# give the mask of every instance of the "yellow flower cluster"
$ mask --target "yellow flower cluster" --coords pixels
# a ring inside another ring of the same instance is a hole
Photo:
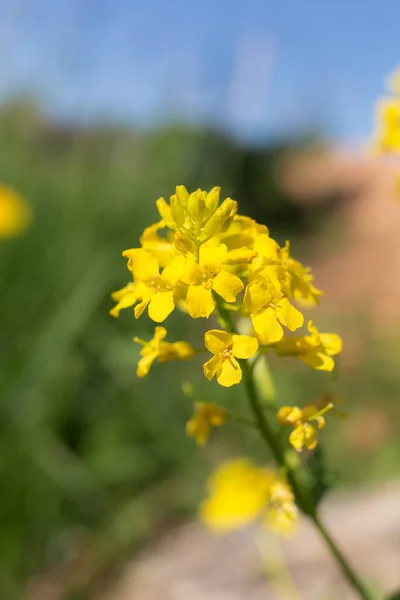
[[[279,477],[275,471],[256,466],[248,459],[237,459],[221,465],[213,474],[208,483],[209,496],[202,504],[200,508],[200,516],[206,525],[218,533],[225,533],[245,526],[253,522],[258,521],[279,533],[290,533],[296,528],[298,517],[298,512],[292,491],[286,480]]]
[[[251,320],[252,335],[241,335],[218,329],[207,330],[204,339],[205,349],[194,350],[186,341],[166,342],[167,330],[161,326],[155,327],[154,337],[149,341],[134,339],[143,346],[137,370],[139,378],[147,375],[154,361],[187,360],[197,352],[207,350],[213,355],[203,366],[205,376],[209,381],[215,377],[220,386],[229,387],[242,380],[242,361],[273,348],[279,356],[295,356],[315,369],[333,371],[335,364],[333,357],[341,352],[342,344],[340,337],[332,333],[320,333],[312,321],[308,321],[308,335],[286,336],[285,330],[295,331],[303,325],[304,316],[294,303],[304,307],[317,304],[322,294],[315,286],[310,270],[292,257],[288,241],[282,248],[271,236],[267,227],[237,213],[237,203],[229,198],[219,203],[220,190],[216,187],[209,192],[198,190],[190,194],[183,185],[177,187],[168,204],[162,197],[156,202],[162,220],[145,229],[140,239],[141,246],[123,251],[132,279],[127,285],[112,295],[116,303],[110,312],[116,318],[123,308],[133,307],[136,319],[147,309],[151,319],[157,323],[163,322],[177,306],[193,318],[208,318],[218,309],[235,311]],[[278,422],[294,427],[288,441],[300,452],[304,447],[311,449],[317,445],[316,429],[324,426],[323,410],[310,406],[303,408],[283,406],[278,413]],[[228,412],[212,403],[196,403],[195,413],[187,425],[187,433],[201,445],[205,444],[212,428],[222,425],[227,420]]]
[[[307,405],[302,409],[296,406],[285,406],[280,408],[277,415],[278,422],[283,425],[291,425],[293,430],[289,437],[289,441],[296,451],[301,452],[305,446],[309,450],[314,449],[317,445],[317,428],[321,429],[325,427],[325,419],[323,415],[328,411],[333,409],[333,404],[330,402],[320,408],[314,405]]]
[[[21,197],[11,189],[3,185],[0,185],[0,238],[9,238],[14,237],[22,233],[27,227],[31,219],[31,213],[29,208]]]
[[[372,151],[376,154],[381,154],[392,153],[396,154],[400,153],[400,69],[390,76],[388,83],[389,90],[392,92],[392,95],[382,100],[377,104],[376,115],[376,127],[372,142]]]

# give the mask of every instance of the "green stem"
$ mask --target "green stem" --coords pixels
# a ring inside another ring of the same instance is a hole
[[[303,512],[309,516],[325,541],[345,577],[358,593],[363,600],[374,600],[374,598],[362,583],[332,539],[319,518],[312,493],[308,485],[302,479],[298,469],[294,469],[289,463],[278,436],[265,415],[262,404],[258,396],[251,365],[247,360],[240,360],[243,374],[243,381],[251,408],[259,429],[260,433],[270,449],[278,465],[284,469],[296,498],[297,503]],[[225,309],[219,297],[215,296],[219,314],[228,332],[237,334],[231,313]]]
[[[358,592],[360,596],[363,600],[377,600],[377,595],[369,592],[353,570],[322,523],[317,515],[311,516],[311,518],[322,536],[341,569],[343,574],[351,584]]]

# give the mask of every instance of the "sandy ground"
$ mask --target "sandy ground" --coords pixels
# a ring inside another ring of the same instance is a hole
[[[221,537],[214,537],[197,522],[180,527],[171,532],[154,547],[144,553],[126,567],[119,580],[100,600],[241,600],[246,597],[255,600],[278,599],[283,600],[350,600],[357,597],[347,586],[321,540],[309,522],[304,520],[296,537],[282,541],[270,535],[260,537],[260,531],[245,530]],[[372,585],[388,593],[400,588],[400,483],[389,483],[354,494],[334,495],[322,505],[322,514],[326,524],[354,565]],[[285,557],[284,563],[287,567],[282,571],[280,555]],[[288,579],[288,570],[292,584]]]

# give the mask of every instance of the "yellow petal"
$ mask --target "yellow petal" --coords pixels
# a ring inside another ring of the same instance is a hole
[[[152,297],[150,301],[148,310],[149,316],[153,321],[158,322],[163,322],[169,315],[173,311],[175,306],[174,301],[173,295],[173,291],[168,291],[166,292],[156,292]]]
[[[252,318],[253,327],[262,345],[278,342],[283,336],[283,330],[278,320],[275,310],[271,308],[269,308],[257,315],[253,315]]]
[[[165,338],[167,334],[167,330],[163,327],[161,326],[157,326],[156,328],[155,326],[154,336],[152,342],[155,344],[159,345],[160,342]]]
[[[190,437],[194,438],[196,442],[199,446],[203,446],[207,443],[211,429],[210,425],[201,415],[197,414],[192,417],[186,424],[186,434]]]
[[[172,344],[174,351],[175,355],[175,359],[180,360],[185,360],[191,358],[194,354],[194,352],[191,346],[188,342],[183,341],[179,341]]]
[[[183,275],[185,266],[185,256],[177,256],[172,260],[171,264],[164,268],[163,273],[162,271],[161,278],[166,281],[172,286],[176,285]]]
[[[232,349],[232,354],[236,357],[240,359],[247,359],[252,357],[256,352],[258,348],[258,343],[257,339],[251,336],[243,335],[232,335],[233,342]]]
[[[227,248],[225,244],[221,244],[220,246],[216,247],[212,245],[202,244],[199,250],[199,264],[201,269],[206,269],[211,272],[218,272],[221,268],[224,260],[227,253]]]
[[[244,286],[240,278],[226,271],[222,270],[216,276],[213,281],[213,289],[227,302],[235,302],[238,294],[243,290]]]
[[[136,279],[140,281],[147,281],[159,274],[159,265],[157,259],[148,252],[142,249],[130,249],[132,250],[127,250],[122,253],[123,256],[128,258],[128,267],[131,271]]]
[[[192,318],[206,317],[208,318],[215,308],[215,303],[210,289],[207,289],[201,285],[189,285],[186,301],[186,307],[189,313]]]
[[[195,285],[199,271],[199,266],[194,257],[190,254],[186,257],[182,277],[182,281],[187,284]]]
[[[130,307],[134,305],[138,300],[137,294],[134,292],[128,292],[123,295],[119,301],[109,312],[111,316],[118,317],[121,310]]]
[[[278,260],[278,255],[279,247],[278,243],[266,234],[261,234],[256,237],[254,244],[254,248],[261,257],[270,259],[275,261]]]
[[[340,336],[336,334],[323,333],[319,335],[325,352],[330,356],[339,354],[342,350],[342,340]]]
[[[228,333],[224,331],[220,330],[211,330],[205,333],[205,346],[211,353],[216,354],[221,352],[226,349],[231,345],[233,337]],[[239,336],[232,336],[235,337],[241,337]],[[246,335],[242,337],[247,337]]]
[[[222,355],[218,353],[218,354],[215,355],[208,361],[203,365],[204,373],[205,377],[209,380],[211,380],[220,368],[223,362]]]
[[[275,289],[269,279],[261,278],[256,278],[247,285],[244,297],[244,305],[247,311],[251,314],[255,314],[267,306],[273,299],[275,293]]]
[[[286,298],[282,298],[277,305],[276,311],[279,319],[282,324],[292,331],[294,331],[303,325],[304,321],[304,318],[301,312],[292,305],[290,303]]]
[[[221,367],[217,375],[217,380],[219,384],[225,387],[229,387],[240,382],[242,378],[242,372],[239,364],[235,358],[223,359]]]
[[[297,452],[301,452],[304,446],[305,447],[310,450],[314,449],[317,445],[316,433],[316,429],[311,425],[307,423],[299,423],[292,432],[289,437],[289,441],[294,448]]]
[[[333,371],[335,364],[334,359],[327,355],[322,352],[316,349],[299,356],[302,361],[317,370],[322,370],[330,372]]]
[[[293,406],[284,406],[279,409],[277,415],[277,419],[279,423],[284,425],[289,424],[294,424],[301,420],[303,416],[303,411],[299,407]]]
[[[152,364],[156,358],[157,358],[158,354],[157,350],[155,350],[150,353],[147,354],[140,359],[138,363],[137,370],[137,375],[142,378],[146,376],[150,370]]]
[[[141,302],[135,306],[134,313],[136,319],[137,319],[142,315],[148,304],[150,300],[150,298],[146,298],[141,300]]]

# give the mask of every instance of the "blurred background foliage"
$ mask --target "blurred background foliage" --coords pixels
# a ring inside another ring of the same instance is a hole
[[[193,383],[197,396],[241,408],[241,389],[224,390],[203,380],[200,358],[184,365],[156,365],[148,378],[140,381],[135,374],[139,349],[131,342],[134,335],[149,337],[153,326],[144,316],[137,322],[128,310],[116,321],[109,316],[110,292],[123,286],[129,278],[121,250],[137,245],[142,228],[158,219],[154,201],[161,195],[170,196],[176,184],[183,183],[189,188],[222,186],[223,197],[230,195],[240,202],[240,211],[268,225],[277,239],[295,238],[295,249],[304,250],[313,227],[335,211],[336,201],[309,209],[291,200],[277,184],[276,171],[282,157],[311,143],[314,137],[248,148],[215,130],[173,126],[147,132],[107,127],[64,128],[48,122],[28,99],[10,101],[0,109],[1,182],[13,187],[31,204],[35,217],[26,235],[1,243],[0,298],[1,363],[0,378],[0,572],[1,598],[40,597],[41,581],[57,573],[57,584],[65,587],[65,597],[88,598],[100,580],[126,555],[178,518],[194,513],[211,463],[227,455],[255,453],[261,461],[267,459],[254,433],[229,425],[205,451],[198,452],[192,440],[185,437],[184,425],[191,408],[181,391],[182,374]],[[369,352],[366,363],[343,372],[340,393],[351,398],[351,408],[357,412],[358,401],[374,410],[356,432],[352,424],[330,423],[326,437],[331,473],[339,466],[345,481],[391,475],[399,458],[394,425],[388,428],[385,414],[398,424],[400,409],[393,404],[400,383],[395,365],[388,365],[385,348]],[[279,399],[286,404],[306,402],[326,387],[327,378],[289,360],[283,366],[273,360]],[[166,323],[172,338],[200,343],[205,321],[190,321],[176,313]],[[374,446],[362,443],[377,423],[382,425],[385,435],[393,440],[378,457],[373,454]],[[364,328],[365,323],[351,320],[350,327]],[[346,319],[338,329],[345,338]],[[378,396],[382,401],[377,410],[372,408]]]

